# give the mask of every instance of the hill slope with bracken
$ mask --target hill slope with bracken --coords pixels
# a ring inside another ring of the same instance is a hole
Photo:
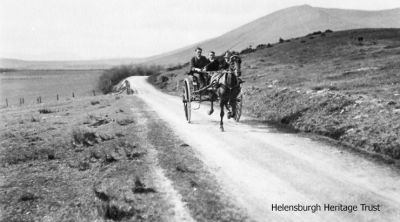
[[[242,78],[245,82],[242,89],[245,98],[243,108],[244,113],[258,119],[286,125],[296,130],[324,135],[345,144],[370,152],[379,154],[400,161],[400,105],[399,101],[400,95],[400,29],[358,29],[329,33],[316,33],[292,39],[282,43],[273,44],[269,47],[260,47],[255,51],[241,54],[242,60]],[[185,73],[189,67],[178,69],[172,70],[150,78],[151,82],[166,91],[175,94],[180,94],[182,91],[178,84],[186,77]]]
[[[287,39],[305,35],[314,31],[330,29],[336,31],[363,28],[400,28],[400,8],[388,10],[374,11],[349,10],[320,8],[307,5],[302,5],[288,8],[272,13],[215,38],[164,54],[147,59],[153,63],[164,64],[174,64],[183,63],[188,60],[193,54],[193,48],[198,45],[202,47],[206,50],[214,50],[218,55],[229,49],[236,50],[241,50],[251,45],[254,47],[260,44],[272,43],[277,42],[279,38]]]

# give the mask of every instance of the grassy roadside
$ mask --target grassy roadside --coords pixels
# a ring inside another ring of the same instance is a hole
[[[274,44],[270,47],[254,50],[241,55],[243,60],[242,66],[243,78],[246,82],[243,88],[243,93],[245,97],[244,112],[248,115],[262,120],[285,125],[296,130],[326,136],[338,141],[343,144],[393,160],[400,160],[400,116],[400,87],[400,67],[399,63],[400,47],[400,29],[364,29],[329,33],[320,32]],[[166,92],[177,95],[181,94],[180,85],[187,67],[158,74],[150,77],[149,81]]]
[[[160,177],[160,168],[179,195],[188,209],[189,216],[201,221],[219,220],[234,221],[243,221],[247,218],[221,192],[216,181],[196,157],[191,148],[175,137],[165,124],[138,99],[134,96],[98,96],[78,99],[60,103],[36,105],[0,110],[1,123],[0,128],[0,210],[0,221],[162,221],[176,221],[180,213],[176,211],[171,192],[166,189]]]
[[[125,98],[109,96],[85,98],[64,103],[25,107],[21,109],[1,109],[2,124],[1,129],[1,148],[0,152],[1,168],[0,192],[2,197],[0,201],[1,221],[94,221],[134,219],[140,221],[162,221],[163,216],[161,212],[169,208],[161,193],[151,190],[154,186],[151,171],[151,164],[155,162],[148,157],[146,147],[140,143],[136,135],[141,129],[135,124],[136,120],[132,116]]]

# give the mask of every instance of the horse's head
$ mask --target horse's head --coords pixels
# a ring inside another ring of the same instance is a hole
[[[241,58],[237,55],[232,55],[229,60],[230,65],[231,69],[235,74],[237,77],[241,76]]]

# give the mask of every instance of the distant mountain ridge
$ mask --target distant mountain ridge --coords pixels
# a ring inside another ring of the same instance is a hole
[[[257,45],[277,42],[279,38],[287,39],[302,36],[315,31],[323,31],[330,29],[334,31],[365,28],[400,28],[400,8],[376,11],[370,11],[324,8],[314,7],[307,5],[301,5],[287,8],[274,12],[237,28],[218,37],[194,44],[178,49],[147,58],[129,58],[98,60],[76,61],[30,61],[7,59],[0,59],[0,68],[31,69],[101,69],[122,64],[139,63],[156,64],[169,66],[188,62],[196,46],[201,46],[205,52],[212,50],[219,54],[227,50],[235,50],[239,51],[250,46],[256,47]]]
[[[101,59],[97,60],[79,60],[73,61],[75,60],[67,61],[36,61],[15,59],[5,58],[0,58],[0,68],[19,69],[107,69],[113,66],[124,64],[137,63],[143,61],[142,59],[130,58]]]
[[[280,10],[255,20],[213,39],[191,45],[175,51],[148,58],[149,62],[160,64],[172,64],[183,63],[191,57],[195,46],[201,46],[205,51],[212,50],[219,54],[227,50],[243,50],[251,45],[255,47],[259,44],[264,44],[277,42],[279,38],[287,39],[302,36],[315,31],[324,31],[328,29],[335,31],[364,28],[400,28],[400,8],[387,10],[373,11],[322,8],[314,7],[307,5],[301,5]]]

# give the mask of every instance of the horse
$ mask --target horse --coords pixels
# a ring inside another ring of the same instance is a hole
[[[227,119],[236,116],[236,102],[237,97],[241,90],[240,87],[240,83],[238,78],[241,74],[241,61],[240,56],[234,55],[229,58],[229,66],[228,70],[224,71],[218,71],[212,76],[211,81],[212,84],[215,84],[215,90],[212,91],[211,96],[211,107],[209,113],[210,116],[213,112],[213,102],[219,97],[220,113],[220,130],[224,131],[223,123],[224,111],[225,106],[228,111]],[[230,104],[232,111],[229,108],[228,104]]]

